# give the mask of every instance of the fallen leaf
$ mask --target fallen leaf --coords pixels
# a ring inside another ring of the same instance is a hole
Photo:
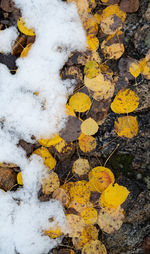
[[[23,185],[22,173],[20,171],[17,175],[17,182],[19,185]]]
[[[53,192],[52,197],[53,198],[61,202],[63,206],[66,206],[68,203],[69,205],[70,197],[66,190],[60,187],[60,188],[57,189]]]
[[[88,35],[87,37],[87,41],[88,49],[92,51],[94,51],[98,49],[99,47],[99,41],[97,37],[95,36]]]
[[[81,126],[81,130],[83,134],[88,135],[95,135],[93,134],[97,133],[98,129],[98,125],[95,120],[91,118],[88,118],[82,122]]]
[[[58,237],[60,237],[62,235],[61,228],[57,225],[53,226],[55,227],[50,227],[50,228],[44,231],[44,234],[48,235],[50,238],[55,239]]]
[[[113,112],[120,114],[124,113],[128,113],[132,112],[138,107],[139,103],[139,98],[132,90],[123,88],[119,91],[111,104],[111,108]]]
[[[88,95],[85,94],[80,92],[78,92],[73,95],[71,97],[69,101],[69,105],[74,111],[79,112],[85,112],[90,109],[91,105],[91,101]]]
[[[82,151],[86,153],[86,152],[90,152],[95,149],[97,144],[96,143],[96,139],[94,137],[82,134],[81,135],[79,138],[79,146]]]
[[[103,244],[98,240],[92,240],[90,241],[84,245],[83,250],[82,248],[81,254],[94,254],[92,253],[97,254],[107,254],[107,251],[104,244]]]
[[[60,184],[60,182],[58,176],[55,172],[51,171],[47,176],[42,179],[42,192],[47,195],[51,194],[52,192],[58,188],[59,188]]]
[[[103,192],[109,185],[110,184],[112,183],[113,184],[115,180],[113,172],[108,168],[100,166],[93,168],[89,173],[89,187],[91,191]]]
[[[72,168],[72,172],[78,174],[80,176],[85,175],[89,172],[90,168],[90,167],[89,163],[87,159],[80,158],[76,160],[73,164]]]
[[[114,127],[116,132],[119,136],[128,138],[132,138],[137,135],[138,131],[138,125],[137,118],[133,116],[125,116],[123,117],[119,117],[115,122]]]
[[[84,180],[80,181],[75,182],[73,186],[71,187],[69,193],[70,191],[70,195],[72,201],[73,200],[77,202],[85,204],[89,201],[90,197],[90,191],[88,186],[88,182]]]
[[[120,5],[120,9],[121,9],[125,12],[131,13],[136,12],[139,8],[139,4],[140,6],[139,0],[121,0]]]
[[[53,157],[47,148],[43,147],[41,147],[37,149],[32,153],[39,155],[43,160],[46,167],[48,167],[48,169],[52,170],[56,165],[56,161],[54,157],[53,159]]]
[[[91,79],[96,77],[100,72],[100,68],[98,63],[95,61],[88,61],[85,65],[84,70],[84,74],[85,74],[87,78],[91,78]]]
[[[99,213],[97,222],[99,226],[102,231],[108,234],[111,234],[120,229],[123,223],[124,217],[124,213],[123,209],[119,206],[116,210],[116,208],[101,208],[100,212]]]
[[[94,16],[90,16],[92,17],[87,17],[87,19],[85,19],[84,23],[83,21],[83,26],[86,31],[87,35],[96,36],[98,32],[98,25],[96,20]]]
[[[85,225],[84,221],[83,220],[81,217],[81,216],[73,214],[68,214],[67,213],[66,218],[68,224],[69,230],[69,236],[72,237],[80,237],[81,233],[82,232]]]
[[[85,208],[81,213],[81,217],[82,217],[84,222],[86,225],[89,224],[96,224],[97,220],[97,213],[96,209],[92,207],[87,207],[89,208]]]
[[[27,56],[28,56],[28,54],[32,46],[32,43],[29,43],[23,50],[21,53],[21,57],[23,58]]]
[[[22,17],[18,19],[17,24],[18,28],[20,32],[26,35],[33,36],[35,35],[35,33],[33,29],[29,28],[27,28],[25,22]]]
[[[4,190],[5,191],[10,191],[17,182],[17,175],[13,170],[13,169],[6,167],[2,168],[4,167],[0,167],[0,189]]]
[[[59,136],[65,140],[65,141],[70,142],[77,140],[81,133],[81,124],[82,122],[78,118],[73,116],[69,116],[67,120],[67,122],[65,126],[65,128],[63,128],[60,132]]]
[[[117,184],[117,183],[113,184],[115,185],[111,184],[102,192],[100,199],[100,203],[102,207],[112,208],[116,208],[121,205],[125,201],[129,194],[130,193],[126,187]]]

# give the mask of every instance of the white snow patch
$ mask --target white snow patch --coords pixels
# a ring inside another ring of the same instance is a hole
[[[25,153],[21,148],[17,146],[19,139],[23,139],[32,142],[31,136],[34,135],[37,139],[44,136],[48,136],[59,131],[65,125],[65,105],[68,95],[72,89],[72,83],[68,81],[61,81],[59,72],[66,61],[71,51],[85,49],[86,45],[85,35],[74,4],[69,5],[59,0],[15,0],[16,5],[21,9],[23,17],[29,27],[34,27],[36,35],[36,40],[29,53],[28,57],[17,60],[18,69],[16,75],[11,75],[6,66],[0,63],[0,162],[10,162],[15,163],[21,168],[23,177],[24,187],[14,192],[0,192],[0,254],[13,254],[17,253],[24,254],[46,254],[60,241],[48,238],[48,236],[42,235],[42,230],[50,226],[49,218],[53,217],[65,231],[65,217],[62,206],[57,201],[40,202],[37,197],[41,184],[42,177],[45,172],[45,168],[37,155],[27,160]],[[16,28],[12,27],[0,32],[0,49],[5,53],[11,52],[11,46],[17,35]],[[33,93],[39,92],[38,97]]]
[[[0,31],[0,51],[1,53],[5,53],[6,54],[11,52],[13,43],[14,43],[18,35],[18,32],[16,28],[14,27],[9,27],[11,28],[7,28],[4,30]]]

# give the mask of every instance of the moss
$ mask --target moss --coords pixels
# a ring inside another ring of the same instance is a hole
[[[132,163],[134,156],[130,154],[125,154],[117,153],[113,155],[109,162],[110,166],[114,169],[114,172],[116,176],[120,176],[121,174],[125,176],[134,176],[134,172],[132,168]]]

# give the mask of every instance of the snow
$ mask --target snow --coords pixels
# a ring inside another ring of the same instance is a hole
[[[75,5],[71,4],[69,5],[59,0],[27,0],[14,0],[15,4],[21,9],[23,17],[28,27],[34,27],[36,35],[36,41],[32,46],[28,56],[17,60],[18,69],[15,75],[10,74],[6,66],[0,64],[0,92],[1,96],[0,105],[0,162],[9,162],[17,164],[21,169],[23,177],[24,186],[15,192],[6,192],[0,191],[0,254],[15,254],[17,252],[21,254],[47,254],[62,239],[56,240],[52,239],[42,234],[42,230],[47,229],[50,225],[49,219],[53,217],[58,224],[62,227],[62,231],[66,231],[65,222],[65,216],[61,204],[54,200],[47,202],[40,202],[37,197],[43,175],[46,174],[46,170],[39,157],[34,155],[29,159],[27,159],[24,150],[17,146],[19,139],[23,139],[29,142],[34,142],[31,138],[33,134],[37,139],[44,136],[48,137],[54,133],[58,132],[65,124],[65,105],[68,95],[72,90],[72,83],[68,81],[61,81],[59,72],[67,59],[71,51],[78,50],[84,50],[86,46],[85,34],[80,22]],[[7,53],[11,52],[11,47],[17,36],[17,29],[13,27],[0,32],[0,51]],[[38,91],[38,95],[33,94]]]
[[[7,28],[4,30],[0,31],[0,51],[1,53],[5,53],[6,54],[11,52],[12,46],[16,39],[18,35],[17,29],[14,27],[9,27],[11,28]]]

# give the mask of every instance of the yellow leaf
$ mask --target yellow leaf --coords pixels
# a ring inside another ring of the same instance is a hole
[[[23,50],[21,53],[20,57],[21,55],[21,59],[22,58],[26,57],[28,54],[28,53],[30,50],[33,44],[31,43],[29,43]]]
[[[89,182],[83,180],[82,181],[78,181],[74,183],[74,184],[70,189],[70,194],[71,200],[75,200],[77,202],[85,204],[89,201],[90,197],[90,191],[87,183]]]
[[[92,16],[88,18],[83,22],[83,26],[87,33],[87,35],[95,36],[98,32],[98,25],[96,19]]]
[[[88,95],[85,94],[80,92],[78,92],[73,95],[71,97],[69,101],[69,105],[74,111],[79,112],[84,112],[90,109],[91,105],[91,101]]]
[[[20,171],[17,175],[17,182],[19,185],[23,185],[22,173]]]
[[[111,108],[113,112],[120,114],[124,113],[128,113],[132,112],[138,107],[139,103],[139,98],[132,90],[123,88],[117,94],[114,100],[111,104]]]
[[[98,75],[100,71],[99,64],[95,61],[88,61],[85,66],[84,69],[84,74],[89,78],[93,78],[97,76]]]
[[[143,70],[142,73],[144,75],[145,79],[148,79],[149,81],[150,77],[150,61],[147,61]]]
[[[54,157],[53,159],[53,157],[47,148],[43,147],[39,147],[41,148],[36,149],[33,153],[38,155],[41,156],[44,162],[45,166],[49,168],[51,171],[56,165],[56,161]]]
[[[50,138],[45,139],[43,138],[37,141],[42,145],[42,146],[47,147],[53,146],[57,144],[63,140],[58,134],[55,134]]]
[[[50,237],[50,238],[55,239],[58,237],[60,237],[62,235],[61,228],[57,225],[53,226],[55,227],[50,227],[49,229],[44,231],[44,233]]]
[[[96,227],[92,225],[86,225],[83,229],[80,236],[77,238],[78,237],[73,237],[72,240],[74,246],[77,250],[83,248],[84,245],[88,242],[92,240],[97,240],[98,238],[98,231]]]
[[[116,208],[122,204],[125,201],[128,196],[130,192],[128,191],[126,187],[122,186],[121,186],[116,183],[117,184],[110,184],[102,193],[100,199],[100,203],[102,207],[115,208]]]
[[[105,21],[107,17],[114,15],[114,14],[121,19],[122,22],[124,22],[126,17],[126,13],[120,9],[118,5],[116,4],[112,5],[111,5],[105,8],[102,13],[101,18],[101,23]]]
[[[76,115],[73,109],[67,104],[66,105],[66,114],[69,116],[75,116],[76,118]]]
[[[96,148],[96,139],[94,137],[82,134],[81,138],[80,136],[79,139],[79,146],[82,151],[86,153],[86,152],[90,152]]]
[[[29,36],[35,36],[35,33],[33,29],[29,28],[27,28],[25,23],[22,17],[18,19],[17,24],[18,28],[20,31],[22,33]]]
[[[83,249],[82,250],[81,254],[107,254],[107,251],[104,244],[98,240],[92,240],[90,241],[84,245]]]
[[[87,207],[89,208],[85,208],[81,213],[81,217],[82,217],[85,224],[95,224],[97,220],[97,213],[96,209],[92,207]]]
[[[124,46],[122,42],[120,41],[119,36],[121,36],[123,33],[120,31],[119,30],[116,34],[110,35],[101,43],[101,48],[105,57],[108,59],[119,59],[122,55],[124,52]]]
[[[42,179],[42,192],[47,195],[51,194],[52,192],[58,188],[59,188],[60,184],[60,182],[58,176],[55,172],[51,171],[46,177]]]
[[[129,67],[129,71],[132,75],[133,76],[136,78],[139,76],[142,70],[141,68],[141,64],[137,62],[132,62],[134,63],[131,63]]]
[[[94,51],[98,49],[99,45],[99,41],[97,37],[95,36],[88,35],[87,38],[88,49],[92,51]]]
[[[82,122],[81,126],[81,130],[83,134],[88,135],[95,135],[93,134],[97,133],[98,129],[98,125],[95,120],[91,118],[88,118]]]
[[[127,138],[131,138],[137,135],[138,131],[138,123],[136,117],[130,116],[123,116],[125,117],[120,117],[116,120],[114,125],[116,133],[120,136],[126,137]]]
[[[103,192],[109,185],[109,184],[114,183],[115,180],[114,175],[110,169],[105,167],[100,166],[93,168],[89,173],[89,187],[91,191]]]
[[[123,223],[124,216],[124,212],[122,208],[120,206],[116,209],[117,208],[101,208],[100,212],[99,212],[97,224],[99,225],[100,229],[106,233],[111,234],[118,230],[119,230]]]
[[[72,172],[78,174],[79,176],[84,175],[85,175],[89,172],[90,168],[90,167],[89,163],[87,159],[80,158],[78,159],[73,163]]]
[[[69,236],[72,237],[78,237],[82,234],[80,233],[82,232],[85,225],[85,224],[81,216],[73,214],[67,214],[66,217],[68,223],[69,229]]]

